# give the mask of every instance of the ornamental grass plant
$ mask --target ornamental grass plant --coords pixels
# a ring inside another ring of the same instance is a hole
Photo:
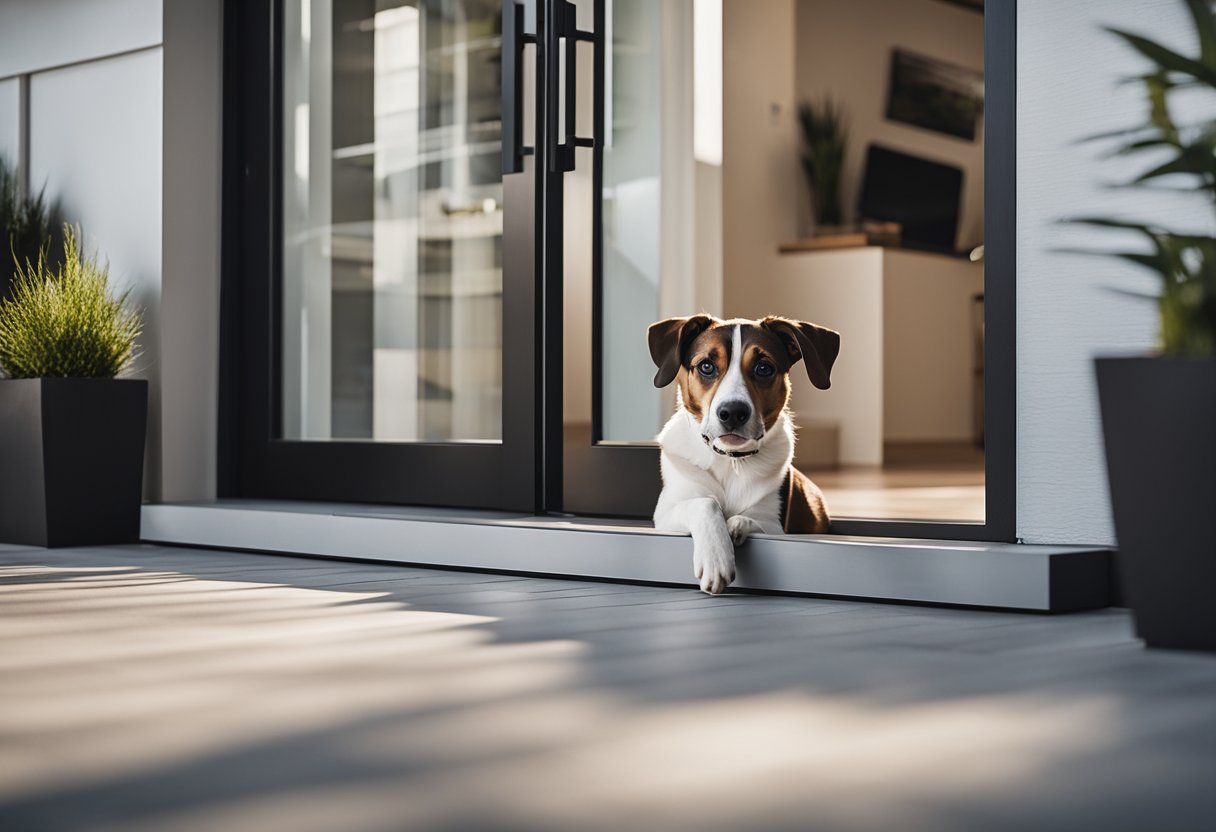
[[[60,232],[64,222],[58,202],[47,198],[44,189],[34,193],[24,193],[20,185],[17,170],[4,156],[0,155],[0,296],[7,296],[18,264],[35,260],[44,252],[52,268],[58,268],[58,253],[62,247]]]
[[[64,225],[63,258],[57,269],[49,264],[44,250],[35,261],[27,259],[24,266],[17,264],[9,297],[0,301],[0,371],[10,378],[68,377],[73,378],[112,378],[129,369],[138,355],[137,340],[142,330],[141,313],[129,303],[129,290],[114,295],[108,283],[108,263],[99,262],[96,255],[81,250],[79,229]]]

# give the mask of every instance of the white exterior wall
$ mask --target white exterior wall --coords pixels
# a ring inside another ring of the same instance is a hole
[[[162,37],[162,0],[4,0],[0,5],[0,78],[24,74],[160,45]]]
[[[1109,25],[1145,34],[1180,49],[1195,50],[1188,17],[1180,0],[1019,0],[1018,45],[1018,180],[1017,307],[1018,367],[1017,530],[1026,542],[1111,543],[1114,537],[1108,502],[1101,428],[1091,361],[1093,354],[1141,352],[1153,346],[1158,331],[1154,305],[1109,291],[1112,287],[1156,289],[1150,276],[1114,260],[1060,253],[1067,246],[1119,247],[1127,241],[1059,224],[1062,217],[1101,213],[1185,223],[1191,217],[1210,217],[1210,208],[1174,198],[1155,198],[1140,192],[1103,188],[1147,167],[1143,161],[1101,160],[1099,147],[1076,143],[1080,137],[1136,124],[1147,115],[1140,87],[1115,83],[1145,68],[1134,53],[1100,28]]]
[[[20,114],[20,79],[14,77],[0,81],[0,157],[5,157],[11,165],[17,165],[21,145]]]

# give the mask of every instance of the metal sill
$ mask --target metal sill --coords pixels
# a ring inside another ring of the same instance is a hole
[[[690,540],[687,536],[658,532],[642,522],[531,516],[498,512],[277,501],[225,500],[216,502],[146,504],[142,511],[142,538],[149,542],[541,575],[693,586]],[[738,589],[1047,612],[1066,612],[1108,606],[1110,553],[1098,547],[1056,546],[825,535],[821,536],[757,536],[738,549]]]

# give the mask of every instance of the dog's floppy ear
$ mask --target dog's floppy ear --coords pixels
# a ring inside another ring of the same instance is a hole
[[[654,387],[659,388],[665,387],[675,379],[693,340],[713,323],[713,318],[705,313],[688,317],[675,317],[663,320],[651,325],[648,330],[648,343],[651,356],[658,369],[654,379]]]
[[[809,377],[814,386],[823,390],[830,389],[830,372],[840,350],[840,335],[835,331],[810,323],[773,316],[769,316],[762,321],[762,325],[777,334],[785,344],[792,364],[800,358],[804,360]]]

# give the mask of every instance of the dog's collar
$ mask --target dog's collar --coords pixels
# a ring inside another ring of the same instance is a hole
[[[749,457],[758,453],[760,449],[758,448],[747,451],[728,451],[720,449],[714,445],[711,439],[706,435],[702,433],[702,438],[706,445],[712,449],[715,453],[732,458],[744,458]]]
[[[720,455],[727,456],[733,458],[745,458],[759,453],[759,449],[755,449],[748,451],[724,451],[711,444],[709,445],[714,451]]]

